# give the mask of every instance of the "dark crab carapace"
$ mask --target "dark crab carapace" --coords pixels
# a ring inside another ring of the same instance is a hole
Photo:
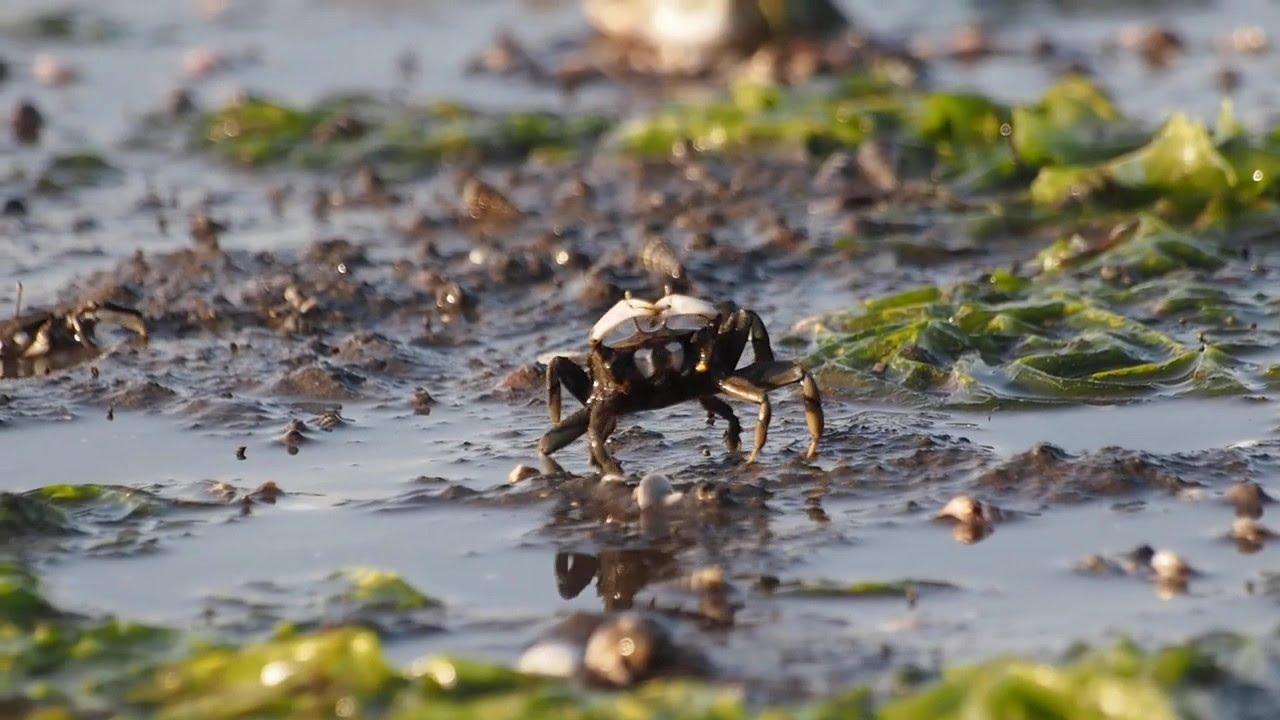
[[[606,449],[606,440],[616,427],[618,416],[661,408],[696,399],[707,412],[709,423],[717,417],[726,420],[725,442],[731,451],[739,447],[741,424],[731,407],[719,395],[759,405],[754,446],[747,462],[755,462],[766,441],[772,412],[768,391],[799,382],[811,439],[806,458],[814,458],[824,424],[820,393],[811,375],[796,361],[776,361],[765,326],[756,312],[746,309],[720,310],[704,300],[682,295],[668,294],[654,303],[628,297],[616,304],[592,328],[586,369],[564,357],[553,357],[547,371],[548,407],[553,426],[539,441],[539,450],[547,456],[587,434],[591,463],[609,473],[621,474],[621,467]],[[585,407],[561,419],[561,385]],[[755,355],[752,364],[737,367],[749,342]],[[616,331],[633,326],[634,332],[618,341],[606,342]]]

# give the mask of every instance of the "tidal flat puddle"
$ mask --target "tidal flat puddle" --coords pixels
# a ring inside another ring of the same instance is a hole
[[[1280,422],[1280,415],[1274,402],[1245,398],[1201,399],[1186,398],[1111,405],[1091,405],[984,413],[954,413],[947,424],[977,443],[990,446],[1003,453],[1018,453],[1044,441],[1070,452],[1085,452],[1110,447],[1164,454],[1202,451],[1275,439]]]
[[[1122,507],[1102,500],[1081,506],[1046,508],[1042,514],[1019,516],[997,525],[992,535],[972,545],[953,542],[949,525],[923,512],[896,522],[853,531],[854,542],[847,548],[820,549],[787,571],[793,576],[847,583],[912,579],[955,584],[956,590],[921,591],[917,607],[910,609],[902,598],[805,600],[804,612],[848,623],[851,633],[896,644],[936,647],[951,662],[978,659],[1002,652],[1050,654],[1074,641],[1099,641],[1122,636],[1158,644],[1179,641],[1226,627],[1248,634],[1270,632],[1274,625],[1274,599],[1254,593],[1260,575],[1280,568],[1273,546],[1251,554],[1241,553],[1227,537],[1232,523],[1232,508],[1207,495],[1199,500],[1164,499]],[[1203,576],[1191,579],[1187,593],[1161,599],[1150,576],[1093,574],[1078,569],[1093,554],[1117,561],[1142,544],[1175,551]],[[843,518],[839,503],[826,506],[834,523]]]

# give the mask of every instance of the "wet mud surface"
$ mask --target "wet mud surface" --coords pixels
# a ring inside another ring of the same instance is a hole
[[[938,205],[856,253],[840,243],[851,214],[822,182],[823,160],[789,155],[626,157],[610,153],[484,165],[446,163],[420,177],[382,178],[366,167],[325,173],[237,170],[206,156],[118,146],[140,113],[162,105],[173,67],[134,88],[126,73],[208,39],[267,52],[205,82],[204,97],[237,83],[314,96],[353,84],[392,88],[396,55],[368,55],[339,73],[282,40],[281,19],[305,11],[321,37],[352,25],[353,40],[397,50],[414,42],[396,21],[404,11],[344,3],[286,3],[272,11],[263,26],[208,24],[179,11],[163,23],[135,3],[119,3],[122,38],[90,42],[13,39],[0,46],[14,73],[43,48],[82,63],[85,81],[62,89],[37,88],[25,75],[0,84],[0,103],[37,96],[52,120],[46,142],[34,147],[0,143],[0,194],[26,206],[0,217],[0,307],[12,307],[21,281],[24,308],[109,300],[141,311],[149,337],[100,328],[101,356],[7,362],[0,383],[0,554],[32,564],[58,606],[191,630],[234,643],[268,638],[283,621],[305,630],[349,622],[376,629],[397,664],[439,651],[510,664],[569,613],[647,609],[670,619],[677,638],[705,654],[714,676],[749,688],[753,702],[790,702],[825,696],[859,683],[888,688],[902,675],[1011,652],[1049,658],[1073,643],[1127,636],[1144,643],[1176,642],[1208,631],[1270,632],[1275,602],[1262,583],[1275,566],[1267,543],[1233,541],[1228,489],[1250,480],[1270,490],[1280,472],[1277,407],[1258,374],[1241,397],[1148,397],[1104,403],[975,410],[865,393],[834,369],[822,375],[827,427],[816,460],[802,459],[809,437],[797,388],[775,391],[772,431],[758,463],[748,466],[694,402],[621,420],[611,446],[630,476],[606,483],[588,465],[584,440],[557,452],[560,469],[540,463],[536,441],[549,429],[544,372],[549,356],[585,354],[588,328],[625,292],[656,298],[666,287],[755,309],[765,319],[780,359],[807,358],[814,347],[805,321],[870,298],[1029,260],[1041,247],[1016,232],[968,234],[971,208]],[[437,61],[477,51],[497,23],[533,13],[538,34],[576,28],[571,10],[533,11],[513,3],[478,3],[473,10],[423,10],[482,33]],[[557,96],[532,84],[437,69],[411,92],[428,96],[469,94],[522,108]],[[30,172],[83,145],[99,146],[116,171],[52,194],[36,189]],[[1143,544],[1178,552],[1201,573],[1165,599],[1148,571],[1125,572],[1122,559]],[[391,570],[427,596],[404,606],[352,601],[346,567]],[[722,568],[733,601],[720,605],[678,588],[681,579],[708,567]],[[974,496],[997,521],[980,529],[934,516],[956,496]],[[998,85],[1009,75],[999,58],[977,70],[944,63],[940,83]],[[1181,80],[1146,88],[1130,68],[1113,79],[1136,92],[1120,101],[1161,115],[1142,93],[1182,95]],[[633,490],[646,474],[663,473],[679,495],[642,512]],[[476,178],[511,201],[512,213],[475,198]],[[1064,40],[1093,47],[1092,18]],[[1240,264],[1270,269],[1275,256],[1262,247]],[[755,408],[735,404],[749,439]],[[75,498],[55,488],[87,484],[99,489]],[[1205,80],[1204,107],[1216,109],[1216,94]],[[1269,102],[1261,92],[1243,118]]]

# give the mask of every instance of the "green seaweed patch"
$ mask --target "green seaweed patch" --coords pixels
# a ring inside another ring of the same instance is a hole
[[[153,516],[169,509],[187,506],[212,507],[208,504],[190,503],[166,499],[147,491],[128,487],[93,484],[70,485],[63,484],[42,487],[29,493],[31,497],[40,499],[57,508],[64,509],[74,521],[86,524],[115,524]]]
[[[1013,108],[1011,115],[1011,141],[1019,162],[1036,168],[1099,162],[1139,147],[1149,139],[1150,133],[1127,121],[1104,92],[1085,76],[1073,75],[1061,80],[1047,91],[1038,103]]]
[[[393,572],[372,568],[359,567],[343,570],[339,576],[351,583],[351,589],[342,596],[346,601],[371,609],[410,610],[441,607],[441,602],[422,593]]]
[[[1219,123],[1224,130],[1215,135],[1205,124],[1175,112],[1148,143],[1136,149],[1093,164],[1069,163],[1042,168],[1030,189],[1030,197],[1036,204],[1054,206],[1096,200],[1113,205],[1136,206],[1161,201],[1189,213],[1199,212],[1222,202],[1246,206],[1260,198],[1275,200],[1275,176],[1280,170],[1280,149],[1270,143],[1252,141],[1239,131],[1227,112]]]
[[[670,153],[675,143],[688,140],[701,151],[726,152],[754,149],[827,150],[835,147],[854,146],[901,123],[905,107],[899,97],[892,93],[868,92],[849,97],[832,98],[823,94],[798,95],[788,94],[776,87],[751,84],[737,85],[728,99],[714,102],[692,102],[671,105],[651,115],[622,124],[610,137],[611,146],[636,154],[662,156]]]
[[[1120,226],[1099,242],[1090,242],[1079,234],[1056,242],[1038,254],[1033,264],[1046,273],[1068,271],[1100,274],[1105,279],[1123,280],[1127,284],[1154,279],[1180,270],[1211,271],[1221,269],[1230,258],[1221,246],[1206,239],[1178,231],[1152,215],[1142,215],[1137,222]]]
[[[373,630],[383,637],[397,637],[440,631],[440,611],[445,607],[441,601],[422,592],[393,572],[376,568],[359,567],[344,569],[326,576],[317,582],[292,587],[273,582],[250,583],[231,594],[213,596],[207,599],[206,614],[212,625],[225,636],[240,639],[297,634],[335,625],[356,625]]]
[[[197,145],[234,164],[252,167],[278,165],[317,170],[355,167],[364,163],[375,163],[393,176],[412,176],[429,170],[443,160],[464,156],[490,162],[521,159],[536,153],[556,154],[586,146],[601,136],[610,124],[595,116],[563,117],[546,112],[484,113],[444,102],[425,107],[393,106],[370,99],[334,98],[303,109],[260,98],[235,103],[196,118]]]
[[[39,578],[26,567],[12,560],[0,561],[0,627],[15,628],[24,628],[29,627],[39,620],[57,617],[61,614],[44,599]]]
[[[101,184],[119,176],[121,172],[109,163],[100,155],[86,150],[75,153],[60,155],[51,159],[36,180],[35,188],[37,192],[52,194],[60,193],[70,190]]]
[[[134,682],[140,665],[150,664],[172,655],[178,648],[179,634],[171,630],[108,619],[92,619],[64,612],[54,607],[45,597],[39,579],[27,568],[13,562],[2,562],[0,566],[0,704],[17,700],[47,706],[69,705],[88,708],[101,706],[108,688]]]
[[[815,364],[874,376],[922,394],[944,394],[961,403],[981,403],[998,399],[1098,401],[1137,396],[1159,390],[1221,394],[1245,392],[1245,385],[1232,374],[1232,360],[1213,346],[1189,346],[1164,333],[1078,295],[1063,290],[1041,289],[1011,298],[973,283],[962,283],[949,289],[925,288],[867,303],[853,312],[829,316],[815,327],[819,345],[812,358]]]
[[[23,493],[0,493],[0,542],[33,542],[68,549],[81,549],[97,554],[122,555],[150,550],[165,531],[181,527],[187,520],[182,513],[226,507],[222,504],[194,502],[165,498],[150,492],[129,487],[92,484],[61,484],[47,486]]]
[[[120,38],[126,33],[126,26],[120,21],[78,8],[57,8],[39,11],[17,19],[0,23],[0,35],[27,40],[50,40],[76,42],[100,42]]]
[[[846,583],[827,580],[805,581],[795,581],[782,584],[772,590],[771,594],[789,597],[821,599],[830,598],[868,599],[881,598],[900,598],[927,593],[959,590],[958,586],[948,582],[923,579],[906,579],[890,581],[863,581]]]
[[[0,491],[0,543],[8,543],[18,539],[40,538],[74,534],[76,530],[65,512],[40,498],[27,495]]]
[[[211,648],[157,668],[146,682],[126,694],[129,703],[150,710],[158,718],[319,717],[360,717],[408,683],[387,665],[377,636],[370,631],[342,628],[302,637],[250,645],[242,648]]]
[[[1080,648],[1066,662],[1053,664],[1010,658],[947,670],[935,686],[882,707],[875,717],[885,720],[956,719],[974,717],[1049,717],[1067,720],[1150,720],[1233,715],[1229,708],[1256,703],[1255,707],[1273,707],[1276,702],[1247,678],[1231,674],[1227,668],[1238,663],[1238,656],[1259,650],[1254,644],[1232,636],[1229,647],[1213,647],[1220,638],[1209,637],[1147,653],[1126,639],[1102,649]]]

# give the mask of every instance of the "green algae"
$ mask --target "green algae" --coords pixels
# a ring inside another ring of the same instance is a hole
[[[961,404],[1000,401],[1106,401],[1156,393],[1210,395],[1241,394],[1264,381],[1258,371],[1233,353],[1265,347],[1266,343],[1218,343],[1213,340],[1247,326],[1255,333],[1262,311],[1248,312],[1225,290],[1209,291],[1217,274],[1234,270],[1237,259],[1220,239],[1186,233],[1151,215],[1143,215],[1094,240],[1076,234],[1053,243],[1034,257],[1025,276],[999,271],[980,281],[962,281],[947,287],[924,287],[862,302],[855,310],[829,314],[814,326],[818,346],[811,359],[819,366],[854,373],[852,385],[877,390],[878,384],[858,381],[869,377],[933,398]],[[1186,330],[1189,318],[1198,320],[1199,334]]]
[[[29,15],[0,23],[0,34],[14,39],[89,43],[117,39],[126,33],[126,26],[117,20],[78,8],[54,8],[35,12]]]
[[[105,700],[99,696],[106,688],[136,677],[140,667],[166,657],[175,649],[179,634],[171,630],[108,619],[91,619],[61,611],[48,602],[37,576],[22,564],[0,561],[0,702],[24,701],[57,707],[65,704],[85,708],[100,707]]]
[[[54,194],[65,192],[69,190],[101,184],[120,176],[120,171],[109,163],[99,154],[87,151],[83,151],[56,156],[50,159],[36,181],[36,190],[41,193]]]
[[[20,538],[49,537],[75,533],[75,529],[64,511],[40,499],[26,495],[6,492],[0,492],[0,542],[7,543]]]
[[[818,599],[829,598],[903,598],[923,592],[946,591],[960,589],[954,584],[942,581],[907,579],[905,580],[881,581],[836,582],[827,580],[807,581],[797,581],[782,584],[772,590],[771,594],[789,597]]]
[[[589,144],[602,134],[607,124],[595,117],[563,118],[550,113],[524,112],[502,114],[482,112],[446,103],[422,107],[391,105],[369,98],[335,98],[304,109],[260,98],[237,102],[194,118],[193,129],[197,145],[236,165],[255,167],[277,165],[314,170],[350,168],[365,163],[375,163],[390,175],[406,177],[421,173],[450,158],[476,158],[493,161],[522,159],[536,153],[554,154]]]
[[[764,148],[801,150],[854,146],[898,124],[904,111],[900,101],[882,88],[861,88],[866,92],[853,97],[832,99],[822,96],[793,98],[770,86],[742,84],[735,87],[729,99],[721,102],[676,104],[660,110],[650,116],[621,124],[609,137],[610,146],[625,152],[643,155],[667,155],[676,142],[687,140],[703,151],[720,152]]]
[[[46,486],[22,493],[0,492],[0,542],[15,549],[19,547],[86,552],[92,555],[122,556],[153,551],[164,536],[181,532],[197,513],[227,507],[219,503],[196,502],[167,498],[147,491],[129,487],[92,484],[63,484]]]
[[[44,599],[39,579],[29,569],[13,561],[0,561],[0,619],[17,627],[29,627],[41,619],[57,617],[59,613]]]
[[[372,568],[359,567],[345,569],[340,575],[351,582],[352,588],[344,597],[351,602],[359,604],[371,609],[412,610],[442,606],[439,601],[425,595],[394,573]]]
[[[298,584],[285,584],[278,581],[249,582],[232,593],[221,593],[207,598],[205,612],[207,624],[225,635],[237,638],[295,635],[337,625],[353,625],[372,630],[385,639],[440,631],[440,620],[444,605],[440,600],[424,593],[395,573],[377,568],[355,567],[346,568],[314,580]]]

